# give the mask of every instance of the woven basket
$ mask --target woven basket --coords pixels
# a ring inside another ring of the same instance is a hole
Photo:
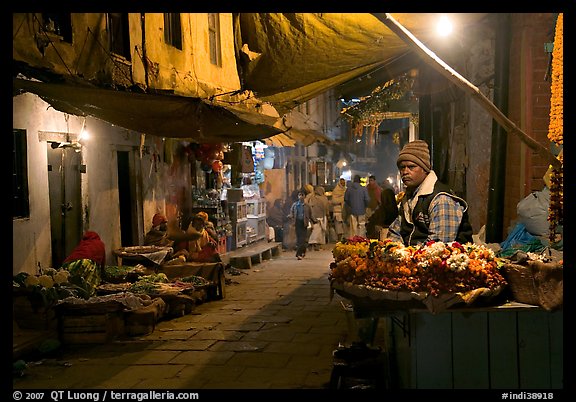
[[[514,299],[518,302],[540,306],[545,309],[550,311],[562,308],[563,304],[563,266],[556,263],[545,263],[538,261],[529,261],[527,265],[507,264],[504,267],[504,272]]]

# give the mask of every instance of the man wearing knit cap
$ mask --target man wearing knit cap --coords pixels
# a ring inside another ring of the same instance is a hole
[[[432,241],[450,242],[455,241],[462,243],[472,242],[472,228],[469,222],[467,210],[468,206],[465,200],[455,195],[453,191],[446,185],[440,182],[431,167],[431,162],[428,144],[421,140],[415,140],[406,144],[400,152],[397,161],[397,165],[403,182],[406,188],[405,195],[401,201],[398,218],[390,225],[388,235],[391,240],[402,242],[406,245],[416,245]]]

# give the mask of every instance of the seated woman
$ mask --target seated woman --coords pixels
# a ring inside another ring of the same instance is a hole
[[[72,251],[68,257],[62,262],[62,268],[69,271],[72,279],[72,282],[84,288],[91,296],[96,294],[96,287],[100,284],[102,271],[105,267],[106,260],[105,245],[97,232],[91,231],[86,231],[78,245]]]
[[[204,228],[215,242],[218,243],[219,239],[217,232],[213,223],[209,219],[209,215],[205,212],[202,211],[197,213],[197,216],[201,216],[204,221]]]
[[[200,233],[200,237],[198,239],[188,242],[188,250],[189,254],[188,259],[190,261],[215,262],[220,262],[221,260],[217,250],[217,240],[214,239],[206,228],[206,222],[203,216],[200,213],[193,217],[190,226],[196,232]]]
[[[184,231],[178,227],[175,221],[168,221],[168,237],[176,243],[187,242],[186,248],[176,251],[173,256],[177,257],[180,255],[184,255],[187,261],[218,262],[222,261],[217,251],[217,244],[205,228],[205,222],[203,217],[198,215],[194,215],[186,231]]]

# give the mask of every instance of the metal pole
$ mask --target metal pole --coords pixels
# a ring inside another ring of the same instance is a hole
[[[505,185],[507,134],[502,126],[493,121],[492,130],[490,173],[486,227],[486,243],[502,242],[503,233],[503,220]],[[510,21],[509,14],[501,14],[496,22],[495,59],[494,98],[494,103],[503,113],[507,114],[509,81]]]

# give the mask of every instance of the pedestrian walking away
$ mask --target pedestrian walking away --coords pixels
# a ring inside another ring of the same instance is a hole
[[[312,225],[313,221],[311,214],[311,209],[309,205],[304,202],[305,195],[305,191],[298,191],[298,200],[293,203],[291,209],[289,217],[290,217],[295,228],[296,236],[296,256],[299,261],[305,257],[308,244],[308,227]]]
[[[334,188],[332,192],[331,202],[333,210],[334,228],[337,236],[337,240],[340,241],[344,238],[346,231],[346,226],[347,217],[345,214],[344,201],[344,197],[346,190],[346,181],[344,178],[340,178],[337,184]]]

